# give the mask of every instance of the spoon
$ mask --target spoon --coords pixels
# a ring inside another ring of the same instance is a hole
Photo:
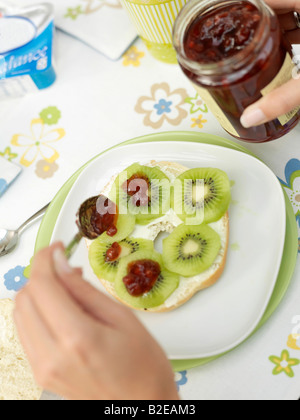
[[[20,236],[23,232],[26,229],[43,216],[48,208],[50,204],[49,203],[25,222],[16,230],[12,230],[0,229],[0,257],[8,254],[12,252],[16,247],[19,241]]]
[[[114,224],[116,220],[117,212],[117,208],[115,204],[106,197],[102,195],[87,199],[82,205],[81,205],[77,215],[77,219],[76,223],[79,229],[79,231],[74,237],[68,246],[65,251],[67,258],[71,258],[80,242],[84,237],[91,240],[98,238],[103,232],[108,231],[115,228]],[[17,230],[10,230],[0,229],[0,257],[11,253],[16,247],[19,241],[19,238],[22,232],[44,215],[50,204],[50,203],[43,208],[20,226]]]
[[[105,232],[112,237],[116,232],[116,224],[118,212],[116,204],[103,195],[88,198],[80,207],[77,216],[76,224],[79,230],[66,248],[65,253],[66,256],[69,260],[75,252],[81,240],[84,238],[91,240],[96,239]]]

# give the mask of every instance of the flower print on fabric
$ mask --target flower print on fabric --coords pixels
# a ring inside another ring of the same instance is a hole
[[[188,381],[187,375],[187,371],[183,371],[179,372],[176,372],[175,375],[175,381],[177,386],[177,390],[180,391],[180,388],[185,385]]]
[[[288,337],[287,342],[287,346],[293,350],[300,350],[300,334],[290,334]]]
[[[77,6],[72,8],[72,7],[67,8],[67,11],[63,18],[69,18],[75,21],[80,15],[88,15],[96,12],[101,9],[101,8],[106,6],[107,7],[120,9],[122,7],[120,2],[118,1],[120,0],[81,0],[81,4]]]
[[[161,115],[165,113],[170,113],[171,111],[172,102],[170,100],[169,102],[164,99],[160,99],[158,103],[154,105],[154,108],[157,110],[157,114],[160,115]]]
[[[274,356],[270,356],[269,360],[274,364],[276,365],[273,371],[273,375],[278,375],[282,373],[285,373],[288,377],[293,378],[294,376],[294,372],[292,368],[299,365],[300,364],[300,360],[292,358],[291,359],[289,353],[287,350],[283,350],[280,357]]]
[[[297,222],[300,228],[300,161],[297,159],[291,159],[287,164],[285,168],[285,181],[280,180],[286,191],[292,204]]]
[[[81,0],[84,14],[89,14],[94,13],[101,9],[102,7],[106,7],[119,9],[123,7],[122,6],[119,0]]]
[[[145,55],[145,53],[141,51],[140,52],[136,46],[132,46],[132,47],[128,49],[128,50],[123,56],[123,60],[122,64],[126,67],[131,65],[135,67],[139,67],[141,63],[140,64],[140,59],[144,57]]]
[[[40,117],[46,125],[54,125],[58,123],[61,117],[61,113],[58,109],[58,108],[54,106],[51,106],[41,111],[39,115],[40,115]]]
[[[27,278],[24,275],[24,271],[25,267],[19,266],[16,267],[8,271],[4,276],[4,284],[8,291],[9,290],[18,291],[24,287],[27,282]]]
[[[79,6],[72,8],[68,8],[66,14],[64,16],[65,18],[69,18],[73,20],[76,20],[80,14],[83,14],[83,10],[81,6],[79,4]]]
[[[145,126],[149,126],[155,129],[160,128],[165,122],[175,126],[179,125],[183,119],[187,118],[188,112],[183,107],[185,104],[185,100],[188,95],[186,90],[182,88],[179,88],[172,91],[168,83],[161,83],[159,84],[154,84],[150,90],[150,96],[143,96],[138,99],[135,109],[137,113],[145,115],[143,122]]]
[[[193,97],[187,97],[185,101],[186,103],[190,105],[190,111],[189,109],[190,114],[193,114],[198,112],[207,113],[208,113],[208,108],[206,105],[200,97],[198,93],[195,93],[197,94]]]
[[[53,177],[54,174],[59,168],[58,164],[56,162],[50,163],[45,160],[41,160],[38,162],[37,163],[35,172],[38,177],[43,179],[47,179]]]
[[[203,125],[208,122],[206,119],[204,119],[202,114],[201,114],[196,118],[192,118],[193,125],[192,123],[191,127],[194,128],[196,127],[201,129],[205,126]]]
[[[53,163],[59,158],[59,154],[53,145],[55,143],[62,139],[65,135],[65,129],[59,128],[48,130],[42,118],[31,120],[30,133],[28,134],[15,134],[11,141],[11,145],[25,149],[20,161],[23,166],[28,167],[34,163],[38,157],[40,157],[49,163]]]
[[[1,156],[8,160],[9,161],[18,157],[18,154],[12,152],[10,147],[6,147],[4,151],[2,152],[0,152],[0,156]]]

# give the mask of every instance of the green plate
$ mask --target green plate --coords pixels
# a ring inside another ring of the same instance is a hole
[[[290,284],[296,265],[298,253],[298,228],[292,206],[285,192],[287,216],[287,225],[285,245],[281,266],[276,285],[268,306],[266,311],[255,332],[269,319],[281,302]],[[230,140],[212,135],[192,132],[167,132],[165,133],[153,134],[133,139],[113,147],[109,150],[116,148],[122,145],[139,143],[169,141],[176,141],[197,142],[221,146],[246,153],[257,158],[252,152]],[[49,245],[56,222],[63,204],[70,190],[80,174],[97,156],[87,163],[81,168],[68,180],[55,197],[42,221],[37,237],[35,248],[35,252]],[[213,360],[222,356],[223,354],[209,358],[186,360],[172,361],[174,371],[180,371],[203,365]]]

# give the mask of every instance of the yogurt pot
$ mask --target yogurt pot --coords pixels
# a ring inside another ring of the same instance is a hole
[[[54,23],[54,10],[52,5],[47,3],[25,7],[21,9],[0,9],[0,100],[12,97],[22,96],[25,94],[47,88],[53,84],[56,79],[56,74],[53,65],[53,45]]]

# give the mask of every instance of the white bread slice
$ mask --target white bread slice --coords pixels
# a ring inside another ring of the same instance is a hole
[[[39,400],[43,391],[35,382],[29,363],[18,338],[16,329],[13,318],[14,302],[9,299],[2,299],[0,302],[0,400]]]
[[[230,225],[229,227],[229,215],[228,212],[218,221],[209,225],[218,232],[221,238],[221,249],[213,265],[203,273],[197,276],[189,278],[181,277],[179,286],[167,300],[161,305],[157,307],[147,309],[148,312],[165,312],[173,310],[184,304],[189,300],[199,291],[212,286],[219,280],[225,268],[228,250]],[[161,231],[170,233],[174,230],[176,226],[183,222],[176,218],[166,216],[162,219],[158,219],[150,223],[146,228],[148,230],[146,239],[150,239],[154,241]],[[189,169],[174,162],[161,162],[151,161],[148,166],[155,167],[159,167],[172,181],[178,176]],[[99,279],[109,294],[119,301],[128,306],[130,306],[127,302],[123,301],[115,292],[113,283],[100,278]],[[112,180],[106,187],[102,194],[109,195],[111,186],[114,180]],[[144,236],[132,234],[136,237],[142,238]],[[134,309],[145,311],[145,310],[131,307]],[[89,246],[88,240],[86,245]]]

